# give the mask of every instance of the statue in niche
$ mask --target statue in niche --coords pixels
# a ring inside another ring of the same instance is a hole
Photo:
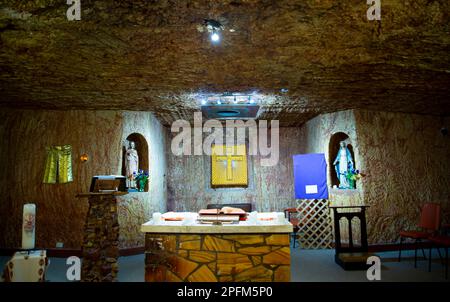
[[[335,167],[336,174],[339,181],[339,188],[342,189],[352,189],[352,188],[346,175],[351,172],[354,168],[353,160],[351,154],[344,141],[340,141],[340,148],[338,152],[335,161],[332,163]]]
[[[139,157],[136,149],[135,148],[135,142],[131,141],[129,143],[129,147],[126,152],[125,157],[125,165],[126,171],[127,187],[130,188],[135,189],[136,187],[136,182],[135,177],[136,177],[139,170]]]

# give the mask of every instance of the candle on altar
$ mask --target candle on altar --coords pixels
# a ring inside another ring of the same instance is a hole
[[[33,249],[35,246],[35,226],[36,208],[35,204],[24,204],[23,211],[23,215],[22,238],[22,249]]]

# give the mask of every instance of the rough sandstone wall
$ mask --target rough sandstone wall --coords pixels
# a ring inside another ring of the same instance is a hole
[[[168,209],[175,211],[197,211],[202,208],[206,208],[208,203],[233,203],[250,202],[256,211],[281,211],[288,207],[295,207],[296,203],[294,198],[293,179],[292,155],[301,153],[302,143],[299,128],[280,128],[280,136],[279,161],[277,165],[269,167],[260,166],[260,156],[248,156],[248,176],[249,182],[247,188],[222,188],[212,189],[210,184],[211,166],[211,159],[209,155],[193,156],[174,156],[170,151],[170,139],[167,148],[169,153],[168,160]]]
[[[403,229],[414,228],[418,222],[421,205],[426,202],[435,202],[440,203],[443,209],[443,223],[449,223],[450,213],[450,137],[441,135],[440,129],[444,125],[449,126],[449,119],[443,120],[438,117],[422,115],[380,112],[358,110],[354,112],[357,129],[357,135],[359,143],[359,152],[364,162],[367,177],[363,178],[364,192],[364,203],[371,206],[368,211],[368,221],[369,243],[379,243],[394,242],[398,237],[399,230]]]
[[[357,190],[340,190],[331,188],[331,174],[335,173],[333,164],[334,158],[329,159],[329,143],[333,134],[340,132],[347,134],[349,138],[347,142],[353,146],[355,168],[365,171],[364,162],[360,156],[359,147],[359,140],[357,136],[356,126],[353,111],[349,110],[320,115],[310,120],[301,127],[301,131],[304,138],[303,145],[303,153],[324,153],[327,163],[327,182],[329,186],[329,200],[331,205],[358,205],[363,204],[363,200],[364,188],[360,182],[357,182]],[[348,224],[345,219],[340,221],[341,235],[342,242],[348,241]],[[360,238],[359,226],[359,222],[355,220],[352,224],[353,228],[353,237],[355,242],[359,242]],[[332,220],[333,215],[330,213]]]
[[[84,111],[23,110],[3,109],[0,113],[0,136],[2,140],[0,147],[0,248],[18,248],[21,244],[22,207],[24,203],[32,202],[37,204],[36,236],[36,247],[53,248],[57,242],[64,242],[64,248],[79,248],[82,241],[84,220],[88,208],[87,200],[74,198],[77,192],[86,192],[89,188],[92,176],[99,174],[121,174],[121,167],[123,137],[134,132],[143,132],[149,146],[150,165],[154,168],[151,172],[150,189],[148,193],[134,193],[121,198],[119,202],[120,242],[120,247],[143,246],[143,238],[138,229],[138,225],[147,220],[153,210],[164,211],[165,207],[165,140],[166,131],[150,113],[134,113],[118,111]],[[42,184],[46,154],[45,146],[71,144],[73,149],[72,160],[74,181],[67,184]],[[78,158],[83,152],[89,155],[89,160],[83,164]]]
[[[123,196],[118,197],[118,210],[119,216],[120,234],[119,238],[120,246],[124,248],[140,246],[144,246],[144,235],[140,230],[140,226],[151,218],[153,212],[165,212],[167,200],[166,177],[166,149],[167,131],[152,114],[144,112],[135,112],[127,111],[123,113],[124,123],[122,134],[121,146],[125,145],[127,137],[133,133],[138,133],[144,136],[148,144],[149,182],[149,192],[136,192]]]
[[[449,126],[449,119],[442,120],[441,118],[432,116],[359,110],[350,110],[321,115],[307,122],[301,129],[305,142],[305,152],[309,153],[316,152],[325,153],[329,166],[329,174],[332,160],[328,159],[328,144],[332,135],[337,132],[347,133],[354,148],[356,167],[366,174],[358,183],[356,191],[330,189],[330,203],[341,205],[352,205],[365,204],[370,206],[367,212],[368,234],[369,244],[394,243],[398,238],[398,232],[402,229],[415,228],[419,218],[421,204],[428,202],[439,202],[443,209],[443,222],[449,223],[450,177],[450,140],[448,136],[444,137],[439,130],[444,125]],[[348,239],[346,224],[341,222],[342,235],[344,240]],[[358,231],[355,238],[359,238]]]
[[[442,136],[439,130],[443,124],[448,126],[450,120],[431,116],[365,111],[345,111],[321,115],[309,121],[302,128],[280,128],[280,163],[274,167],[260,167],[258,157],[249,157],[249,187],[245,189],[211,189],[209,183],[210,161],[208,156],[174,157],[170,151],[170,134],[150,113],[113,111],[38,111],[9,109],[0,111],[0,167],[0,247],[20,247],[22,207],[25,202],[35,202],[37,206],[37,223],[36,246],[50,248],[60,241],[65,242],[65,247],[78,248],[82,240],[82,230],[87,207],[86,200],[75,198],[75,193],[88,190],[92,174],[121,174],[121,149],[127,136],[136,132],[144,136],[149,146],[150,190],[145,193],[133,193],[120,198],[118,205],[121,247],[143,246],[143,237],[139,230],[140,224],[148,219],[153,211],[166,211],[166,199],[168,210],[197,210],[209,203],[251,202],[258,211],[280,210],[296,205],[293,197],[292,154],[322,152],[328,160],[328,145],[331,135],[337,132],[347,132],[354,148],[356,167],[368,174],[353,193],[330,190],[330,202],[337,204],[367,204],[371,206],[367,215],[370,244],[395,242],[399,229],[414,227],[418,218],[420,206],[427,201],[441,202],[445,221],[449,221],[450,146],[449,137]],[[68,184],[42,185],[46,146],[71,144],[73,148],[73,168],[74,182]],[[89,154],[89,161],[83,164],[78,159],[83,152]]]

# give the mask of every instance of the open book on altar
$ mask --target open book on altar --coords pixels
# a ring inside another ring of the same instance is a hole
[[[225,215],[237,215],[241,216],[242,215],[246,215],[246,213],[243,209],[230,207],[224,207],[220,209],[203,209],[199,211],[199,215],[216,215],[220,214]]]
[[[247,213],[243,209],[230,207],[227,206],[220,209],[203,209],[199,211],[199,215],[198,220],[203,223],[210,221],[220,221],[225,223],[228,222],[232,223],[233,222],[237,222],[240,220],[246,220]]]

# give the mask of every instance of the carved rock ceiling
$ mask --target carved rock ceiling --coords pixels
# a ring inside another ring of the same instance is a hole
[[[300,125],[317,114],[355,108],[443,115],[450,114],[450,30],[449,19],[450,5],[448,0],[382,0],[381,21],[368,21],[366,17],[367,0],[305,0],[293,1],[271,0],[116,1],[99,1],[81,0],[81,21],[68,21],[66,17],[67,4],[65,0],[8,1],[2,0],[0,4],[0,107],[60,109],[113,109],[154,111],[165,126],[178,118],[190,119],[200,105],[195,95],[202,92],[212,93],[257,91],[270,97],[263,104],[261,118],[279,119],[282,125]],[[204,19],[215,19],[224,25],[221,43],[212,45],[208,34],[197,29]],[[289,89],[285,94],[280,89]]]

